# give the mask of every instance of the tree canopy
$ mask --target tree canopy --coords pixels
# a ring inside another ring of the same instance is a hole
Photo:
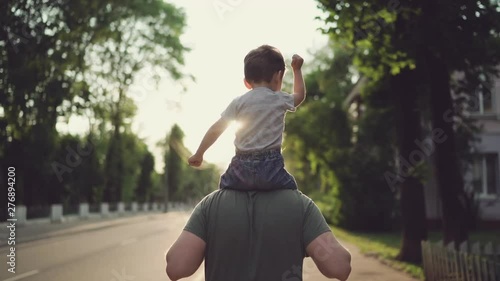
[[[491,79],[499,62],[500,4],[496,1],[392,1],[354,1],[318,0],[319,5],[325,12],[323,19],[326,24],[324,31],[332,36],[334,41],[344,43],[345,48],[352,50],[353,63],[363,76],[369,77],[371,87],[384,82],[393,96],[389,100],[395,107],[399,159],[395,166],[406,179],[398,178],[400,190],[403,227],[403,243],[400,259],[417,262],[420,258],[420,241],[426,238],[423,193],[417,166],[408,167],[403,160],[407,160],[414,156],[418,148],[414,142],[421,138],[424,128],[421,124],[430,124],[433,130],[439,130],[446,139],[446,144],[436,146],[433,163],[433,169],[443,204],[444,240],[460,242],[467,238],[467,229],[465,221],[467,197],[464,188],[459,147],[466,150],[472,145],[472,139],[458,140],[454,122],[443,116],[450,111],[459,118],[461,114],[456,108],[451,95],[453,88],[452,78],[455,73],[463,73],[460,91],[469,95],[477,93],[479,77],[485,76]],[[367,99],[377,91],[366,90],[362,98]]]
[[[16,184],[18,204],[37,205],[52,203],[74,204],[85,201],[93,203],[105,200],[112,202],[119,200],[131,201],[137,194],[142,201],[158,197],[159,174],[151,170],[151,155],[144,142],[132,132],[130,126],[136,110],[130,86],[134,83],[138,72],[147,68],[155,80],[168,78],[178,80],[190,76],[183,72],[184,54],[189,50],[179,41],[186,25],[184,11],[168,2],[157,0],[140,1],[132,0],[121,1],[111,0],[102,1],[86,0],[15,1],[7,0],[0,3],[0,110],[0,156],[2,169],[11,166],[15,166],[19,179]],[[75,116],[88,119],[89,131],[83,136],[72,136],[60,131],[58,125]]]

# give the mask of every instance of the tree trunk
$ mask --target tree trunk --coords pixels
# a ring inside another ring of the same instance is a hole
[[[430,103],[433,132],[439,133],[440,137],[436,143],[434,162],[434,171],[442,204],[444,239],[445,243],[454,241],[458,244],[468,239],[468,231],[465,206],[466,200],[463,177],[458,156],[453,122],[446,112],[453,112],[453,102],[451,97],[450,80],[450,71],[446,63],[447,50],[425,43],[419,48],[422,61],[421,67],[426,70],[427,76],[425,80],[429,81],[430,93]],[[435,0],[424,0],[422,4],[421,25],[425,33],[424,42],[430,42],[441,35],[439,26],[440,20],[439,8]]]
[[[442,136],[442,143],[437,143],[434,162],[435,166],[434,170],[442,203],[444,240],[446,243],[454,241],[458,244],[468,239],[468,234],[465,205],[466,199],[464,189],[463,175],[461,171],[456,147],[455,134],[453,127],[453,121],[447,117],[446,112],[453,109],[453,104],[450,93],[449,73],[443,61],[429,51],[427,53],[427,60],[431,91],[430,92],[433,131],[441,132]]]
[[[391,81],[397,114],[397,127],[399,147],[399,174],[401,179],[400,190],[400,198],[402,222],[402,233],[403,237],[400,252],[397,257],[399,260],[416,263],[420,262],[422,258],[421,253],[421,241],[427,239],[427,235],[424,192],[423,186],[418,179],[412,175],[414,166],[422,164],[425,159],[422,157],[416,157],[416,151],[420,151],[415,142],[419,139],[421,133],[420,126],[420,115],[417,106],[417,93],[415,89],[415,71],[405,69],[399,74],[392,77]]]
[[[168,212],[169,194],[168,178],[168,174],[166,169],[165,168],[164,175],[164,190],[163,188],[164,196],[164,207],[163,212],[166,213]]]
[[[110,140],[106,160],[106,183],[104,200],[108,202],[120,202],[122,197],[123,177],[124,166],[123,165],[123,140],[121,131],[122,125],[122,115],[121,113],[122,107],[121,103],[123,99],[123,92],[121,89],[119,93],[119,98],[115,106],[115,111],[111,120],[114,130]]]

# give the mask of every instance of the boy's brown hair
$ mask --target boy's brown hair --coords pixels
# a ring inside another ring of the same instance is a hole
[[[276,72],[285,70],[285,64],[283,56],[277,48],[267,45],[262,45],[256,49],[252,50],[245,56],[244,61],[244,72],[245,78],[248,82],[252,82],[257,83],[265,81],[266,82],[271,82],[273,76]]]

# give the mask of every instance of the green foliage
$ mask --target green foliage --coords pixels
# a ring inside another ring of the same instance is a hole
[[[465,214],[463,199],[464,195],[463,172],[466,167],[460,165],[459,159],[467,159],[473,146],[476,128],[466,131],[461,127],[465,122],[456,123],[443,121],[443,117],[447,110],[453,110],[454,105],[449,96],[451,91],[473,97],[480,88],[477,82],[482,75],[490,78],[497,73],[497,67],[500,62],[500,2],[485,0],[478,1],[456,0],[434,1],[430,0],[418,1],[364,1],[318,0],[319,6],[326,12],[323,18],[326,24],[324,31],[332,36],[335,41],[346,42],[345,46],[353,50],[353,61],[361,73],[376,83],[391,77],[397,91],[395,100],[404,101],[399,103],[398,108],[406,108],[400,116],[401,123],[398,127],[400,139],[399,152],[404,158],[415,148],[413,144],[415,136],[419,137],[421,123],[431,123],[433,127],[444,131],[450,141],[445,145],[438,146],[435,161],[436,179],[442,198],[445,240],[460,242],[467,238],[467,231],[462,218]],[[405,231],[405,243],[414,244],[401,249],[418,249],[420,237],[409,238],[408,233],[419,233],[418,231]],[[451,74],[463,74],[462,81],[466,87],[450,87]],[[407,222],[411,219],[423,216],[419,208],[409,208],[404,218]],[[419,250],[409,255],[403,254],[403,258],[418,260]],[[459,110],[453,113],[459,120],[464,114]],[[426,227],[421,223],[416,223],[417,228],[421,230]],[[421,122],[420,111],[427,118]],[[402,188],[402,192],[407,195],[406,188]],[[408,103],[404,102],[408,96]]]
[[[185,27],[185,16],[182,10],[161,0],[136,1],[97,0],[51,1],[6,0],[0,3],[0,138],[0,163],[2,167],[15,166],[19,180],[16,184],[18,204],[34,205],[63,202],[73,204],[83,201],[91,202],[129,200],[133,199],[141,162],[147,150],[144,143],[129,131],[136,107],[128,93],[138,71],[146,68],[152,71],[157,79],[160,75],[178,79],[185,76],[181,68],[184,62],[183,55],[188,49],[181,44],[180,37]],[[91,128],[87,140],[74,136],[59,135],[55,124],[76,115],[87,117]],[[72,155],[67,148],[85,147],[93,152],[88,155]],[[76,166],[68,165],[66,159],[70,154],[73,160]]]
[[[67,205],[75,205],[81,202],[96,203],[105,201],[112,202],[106,197],[105,182],[105,165],[106,149],[109,145],[109,140],[95,135],[90,135],[85,138],[73,135],[64,135],[59,138],[53,162],[51,163],[49,180],[51,184],[42,192],[46,195],[33,204],[60,203]],[[148,199],[147,195],[153,197],[158,186],[153,186],[152,176],[154,167],[154,159],[142,140],[132,133],[124,133],[123,138],[125,153],[123,157],[125,160],[122,166],[124,172],[120,174],[119,180],[123,183],[120,194],[116,197],[125,202],[136,200],[143,202]]]
[[[207,164],[201,169],[193,169],[191,168],[184,170],[182,184],[175,197],[180,201],[199,200],[211,192],[217,189],[219,184],[220,172],[219,168],[213,164]]]
[[[287,117],[287,135],[285,140],[287,167],[291,170],[299,184],[300,189],[315,199],[329,222],[351,229],[376,230],[388,229],[393,226],[394,214],[394,197],[383,177],[384,172],[391,168],[393,153],[391,130],[391,110],[383,103],[378,104],[375,102],[387,97],[388,93],[382,87],[370,89],[377,98],[365,100],[367,108],[359,119],[352,119],[343,104],[348,94],[354,86],[351,79],[356,73],[352,71],[351,62],[352,56],[346,50],[336,49],[332,60],[325,52],[318,59],[323,63],[305,77],[308,91],[308,99],[297,112]],[[354,126],[359,129],[353,131]]]
[[[162,181],[163,175],[155,171],[153,171],[151,175],[151,188],[148,193],[149,195],[149,201],[152,202],[164,202],[165,198],[164,197],[164,192],[163,185]]]
[[[58,203],[62,202],[66,205],[75,205],[81,202],[96,203],[101,201],[101,195],[104,185],[104,172],[102,163],[99,159],[99,150],[95,148],[99,141],[91,135],[84,139],[78,136],[68,135],[64,135],[60,137],[59,146],[56,151],[56,156],[51,164],[53,173],[52,178],[57,178],[50,187],[48,193],[51,203]],[[38,203],[43,205],[43,202]]]
[[[164,184],[168,191],[168,200],[185,202],[191,200],[201,199],[205,195],[218,188],[220,171],[215,165],[204,163],[202,167],[198,169],[191,168],[187,166],[187,159],[191,154],[183,144],[184,132],[176,123],[167,136],[165,143],[160,144],[164,147],[165,153],[165,179]]]
[[[375,233],[350,231],[337,227],[333,227],[332,230],[336,237],[341,240],[356,245],[360,250],[362,254],[379,259],[385,264],[402,271],[420,280],[424,280],[424,273],[421,264],[415,264],[398,261],[396,257],[397,257],[401,243],[401,236],[399,232],[379,232]],[[478,242],[483,244],[488,242],[499,243],[500,239],[496,231],[474,231],[470,233],[469,245]],[[443,238],[442,233],[434,231],[429,233],[429,241],[435,242],[442,241]]]
[[[148,190],[152,191],[153,187],[154,158],[151,153],[147,152],[144,156],[141,163],[140,168],[141,166],[141,171],[138,179],[137,186],[135,190],[135,197],[137,201],[142,203],[144,202],[148,202],[152,194],[148,194]]]
[[[123,179],[123,184],[121,193],[122,201],[129,202],[137,199],[135,196],[135,191],[137,187],[137,184],[141,171],[144,167],[141,166],[143,158],[147,155],[152,153],[148,151],[146,144],[136,135],[130,132],[125,132],[123,135],[124,144],[122,158],[128,160],[123,162],[123,168],[124,174],[122,175]],[[150,185],[146,187],[146,193],[153,187]]]
[[[167,138],[168,150],[165,156],[165,171],[167,180],[168,192],[168,198],[172,201],[176,201],[178,196],[177,192],[180,188],[181,183],[182,175],[185,169],[185,162],[182,157],[183,142],[184,134],[180,127],[178,125],[174,125],[171,130]]]
[[[335,236],[342,240],[355,245],[359,248],[361,253],[371,257],[374,257],[380,260],[385,264],[391,267],[404,272],[419,280],[424,280],[424,273],[421,265],[420,265],[398,261],[396,257],[397,257],[401,243],[401,238],[399,233],[388,232],[376,233],[365,233],[348,231],[337,227],[333,227],[332,230]]]

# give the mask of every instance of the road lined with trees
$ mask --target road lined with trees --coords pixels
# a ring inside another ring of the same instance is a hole
[[[137,110],[135,101],[147,92],[160,77],[176,81],[192,78],[183,70],[184,54],[189,51],[179,40],[185,29],[185,15],[182,10],[164,1],[152,0],[147,2],[106,0],[102,1],[68,1],[64,0],[44,1],[6,1],[0,2],[0,89],[0,167],[3,172],[11,165],[17,170],[16,205],[41,206],[56,203],[73,206],[81,202],[96,204],[100,202],[129,202],[136,198],[143,202],[162,201],[165,197],[166,183],[164,173],[155,171],[154,159],[144,140],[132,131],[131,124]],[[81,136],[59,132],[58,125],[68,121],[72,116],[88,119],[89,130]],[[198,180],[193,179],[182,186],[170,185],[179,200],[185,200],[189,197],[207,192]],[[140,70],[150,75],[142,89],[131,89]],[[214,167],[209,167],[200,178],[211,183],[218,172]],[[181,196],[181,189],[191,192],[186,196]],[[1,196],[2,206],[6,206],[6,196]],[[178,173],[178,177],[197,178],[189,176]],[[6,181],[2,181],[2,191]]]
[[[435,177],[442,204],[444,242],[461,242],[467,240],[474,215],[474,194],[465,188],[464,172],[470,168],[479,127],[470,117],[464,104],[479,92],[489,93],[500,62],[500,5],[499,1],[479,0],[365,1],[315,0],[324,13],[319,18],[324,24],[323,31],[331,37],[331,42],[322,49],[314,51],[314,58],[304,71],[308,98],[298,111],[287,116],[284,152],[288,168],[296,178],[302,191],[315,199],[330,223],[352,230],[369,231],[402,230],[402,243],[398,259],[416,263],[421,261],[420,242],[428,237],[423,184]],[[131,127],[137,108],[135,101],[148,93],[134,88],[139,71],[149,74],[147,89],[162,77],[178,82],[192,77],[184,71],[184,55],[189,51],[179,39],[186,29],[186,16],[180,8],[160,0],[137,1],[129,0],[51,0],[47,1],[5,0],[0,4],[0,169],[5,172],[10,165],[16,169],[16,203],[32,207],[61,203],[68,208],[79,203],[177,201],[197,200],[216,188],[220,171],[210,163],[201,169],[192,169],[185,164],[189,153],[183,143],[184,133],[176,124],[159,145],[163,150],[164,171],[156,171],[153,153]],[[86,118],[89,130],[80,136],[63,133],[57,126],[73,117]],[[1,189],[7,183],[3,171],[0,176]],[[0,198],[1,209],[7,205],[6,196]],[[359,106],[353,110],[349,106],[353,100]]]

